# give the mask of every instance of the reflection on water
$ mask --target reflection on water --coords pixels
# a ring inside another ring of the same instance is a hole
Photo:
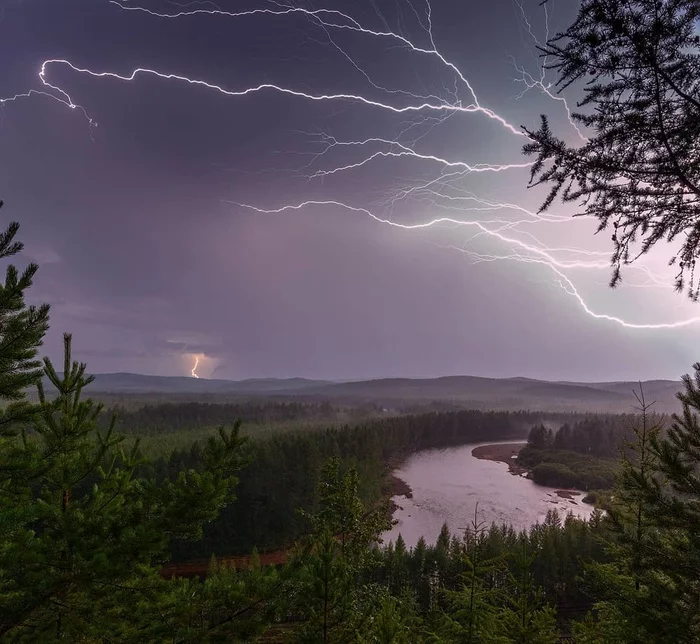
[[[414,546],[422,535],[429,542],[434,542],[445,521],[453,533],[462,533],[473,521],[475,507],[478,501],[478,521],[512,524],[517,529],[524,529],[537,522],[542,522],[550,509],[557,509],[562,518],[569,512],[586,519],[593,512],[593,506],[582,503],[580,494],[572,500],[559,498],[553,489],[540,486],[528,479],[510,474],[505,463],[479,459],[472,456],[472,450],[479,445],[494,444],[490,442],[472,444],[454,448],[424,451],[409,458],[395,474],[412,488],[413,498],[393,497],[399,507],[393,516],[399,522],[392,530],[383,535],[384,542],[395,540],[400,532],[408,546]]]

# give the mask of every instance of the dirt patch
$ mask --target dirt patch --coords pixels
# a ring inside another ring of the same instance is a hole
[[[168,579],[175,577],[199,577],[204,578],[207,574],[210,568],[211,560],[195,560],[193,561],[167,564],[160,572],[160,575]],[[288,560],[289,552],[286,550],[279,550],[267,553],[262,553],[258,555],[259,562],[261,566],[272,566],[283,565]],[[218,564],[223,567],[232,567],[239,570],[247,568],[250,564],[252,560],[252,555],[244,555],[246,556],[228,557],[222,557],[217,559]]]
[[[401,479],[392,472],[386,476],[386,494],[391,497],[398,496],[403,496],[407,498],[412,498],[412,489],[405,481]]]
[[[412,498],[412,489],[405,481],[396,476],[394,472],[390,471],[385,476],[382,492],[383,499],[389,499],[389,507],[392,517],[397,510],[402,509],[395,501],[395,497],[399,497]]]
[[[506,463],[508,465],[510,474],[519,475],[525,474],[528,470],[515,462],[517,456],[520,451],[527,444],[524,442],[510,443],[484,445],[475,448],[471,451],[473,456],[480,459]]]
[[[413,498],[411,486],[396,475],[396,471],[398,471],[410,455],[409,451],[404,453],[397,454],[389,458],[386,467],[382,488],[382,495],[383,499],[392,499],[392,497],[402,496],[409,499]],[[392,513],[398,506],[391,500]]]

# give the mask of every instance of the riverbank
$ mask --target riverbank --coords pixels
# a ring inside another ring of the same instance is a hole
[[[476,458],[506,463],[511,474],[533,478],[528,468],[516,462],[519,452],[526,447],[527,443],[522,442],[520,443],[494,444],[480,446],[473,449],[471,454]],[[582,496],[583,492],[577,490],[567,489],[555,489],[554,494],[559,498],[575,502],[578,497]],[[587,495],[583,501],[595,504]]]
[[[518,442],[516,443],[503,443],[484,445],[479,446],[472,449],[472,456],[479,459],[500,462],[507,464],[511,474],[516,475],[528,474],[528,469],[518,464],[516,459],[520,451],[526,446],[527,442]]]
[[[384,543],[395,542],[400,533],[407,547],[415,547],[422,537],[428,543],[435,543],[444,522],[454,534],[461,535],[474,519],[475,510],[482,525],[511,525],[516,530],[526,530],[536,523],[542,524],[551,510],[557,511],[562,518],[570,513],[587,520],[594,508],[580,502],[580,498],[574,490],[565,491],[564,486],[550,487],[540,486],[524,475],[513,475],[509,470],[517,469],[514,457],[525,444],[512,437],[510,441],[474,443],[447,449],[425,450],[412,454],[393,474],[411,486],[412,498],[393,498],[400,507],[394,513],[395,526],[382,535]]]
[[[402,509],[400,505],[396,502],[396,497],[403,497],[409,500],[413,499],[413,492],[411,486],[405,481],[397,476],[396,473],[404,463],[409,456],[404,454],[402,455],[396,455],[389,459],[382,488],[382,494],[381,501],[388,502],[392,518],[397,511]]]
[[[396,476],[393,470],[387,474],[385,482],[384,495],[383,493],[384,498],[389,498],[396,496],[402,496],[410,499],[413,496],[411,487],[403,480]]]

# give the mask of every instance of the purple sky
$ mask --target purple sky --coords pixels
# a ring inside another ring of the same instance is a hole
[[[297,376],[331,378],[464,374],[594,380],[679,377],[700,357],[695,350],[699,324],[659,329],[630,328],[625,325],[672,324],[700,316],[700,309],[673,293],[663,255],[625,273],[625,288],[608,290],[609,234],[593,237],[594,225],[557,204],[546,222],[533,215],[544,193],[527,189],[527,168],[471,173],[463,164],[523,164],[522,139],[502,123],[536,126],[540,112],[549,113],[558,132],[576,141],[563,104],[543,92],[553,75],[523,94],[540,76],[536,42],[571,20],[571,3],[554,0],[547,21],[538,0],[433,1],[429,17],[424,2],[364,0],[293,5],[299,8],[344,11],[312,15],[258,0],[189,3],[185,9],[169,1],[5,0],[0,21],[0,96],[9,99],[33,89],[52,93],[5,100],[0,117],[0,197],[6,201],[3,216],[21,221],[27,256],[42,263],[33,298],[53,304],[52,327],[45,350],[57,356],[62,332],[73,331],[77,355],[94,372],[128,371],[168,375],[188,374],[199,354],[201,375],[228,378]],[[236,93],[266,84],[277,86],[233,97],[213,88],[141,73],[132,82],[76,70],[129,76],[139,67],[199,80]],[[267,211],[308,201],[336,201],[268,214],[240,206],[245,203]],[[233,12],[266,8],[271,12],[242,16],[213,15],[217,8]],[[336,94],[359,96],[376,104],[345,98],[311,99]],[[43,87],[38,72],[47,58],[68,61],[47,64]],[[442,216],[455,220],[413,229]]]

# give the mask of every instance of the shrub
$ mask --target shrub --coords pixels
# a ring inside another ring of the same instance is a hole
[[[533,468],[532,473],[532,477],[535,482],[539,484],[554,487],[576,487],[580,485],[579,477],[573,470],[566,465],[558,463],[540,463]]]

